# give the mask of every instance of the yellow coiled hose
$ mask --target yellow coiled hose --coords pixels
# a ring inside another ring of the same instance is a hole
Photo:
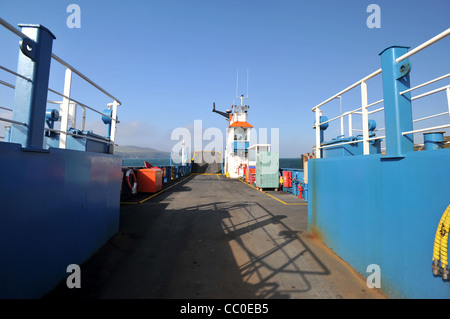
[[[442,268],[447,268],[448,264],[448,257],[447,252],[448,244],[448,240],[450,225],[450,211],[448,207],[446,210],[447,214],[444,222],[444,228],[441,232],[441,236],[442,236],[440,249],[441,265]]]
[[[433,265],[438,266],[439,261],[440,259],[441,267],[442,269],[446,269],[448,265],[448,237],[450,226],[450,204],[444,212],[441,218],[438,226],[436,232],[434,245],[433,250]]]

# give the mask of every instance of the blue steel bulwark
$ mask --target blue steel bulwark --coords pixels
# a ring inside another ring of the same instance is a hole
[[[0,184],[1,207],[0,214],[2,229],[0,233],[0,298],[39,298],[55,286],[59,281],[68,276],[67,267],[72,264],[80,264],[84,262],[110,238],[117,232],[119,224],[119,214],[121,178],[121,157],[113,155],[53,148],[47,150],[43,149],[46,106],[53,36],[50,31],[39,25],[22,25],[22,32],[29,37],[21,40],[17,72],[30,80],[18,77],[16,83],[13,119],[26,125],[12,124],[10,143],[0,142],[0,165],[3,169]],[[46,144],[53,140],[47,137]],[[100,148],[107,144],[101,143]]]
[[[381,288],[388,296],[398,298],[450,298],[450,283],[433,276],[431,267],[434,240],[437,227],[441,216],[449,204],[450,184],[450,149],[429,150],[414,152],[412,136],[403,136],[402,132],[412,130],[411,98],[409,93],[403,95],[399,93],[409,88],[409,74],[410,66],[408,60],[396,63],[397,58],[407,52],[406,47],[390,47],[381,53],[384,92],[387,156],[378,155],[344,156],[309,160],[309,202],[308,209],[309,229],[320,236],[326,245],[333,249],[338,255],[366,277],[372,274],[367,270],[373,264],[379,265],[381,272]]]
[[[17,76],[15,91],[13,120],[27,124],[27,127],[17,124],[12,124],[11,133],[11,142],[15,143],[19,143],[24,147],[35,149],[43,149],[45,117],[52,49],[53,40],[56,37],[47,29],[40,25],[20,25],[23,33],[29,37],[22,40],[20,44],[18,67],[18,73],[31,80],[32,82]]]
[[[68,264],[82,264],[118,231],[119,221],[121,174],[121,157],[112,155],[61,149],[51,149],[47,151],[25,151],[20,144],[0,142],[0,167],[4,168],[0,182],[1,196],[1,208],[0,212],[2,229],[0,233],[0,298],[39,298],[49,291],[61,280],[70,275],[66,271]]]
[[[361,274],[368,276],[367,267],[372,264],[379,264],[381,271],[381,289],[389,296],[395,298],[450,298],[450,282],[445,282],[439,277],[434,277],[431,270],[433,246],[436,231],[441,216],[449,204],[450,184],[450,148],[431,151],[410,152],[403,158],[387,159],[380,155],[348,156],[309,160],[309,190],[308,221],[310,230],[318,234],[326,245]]]

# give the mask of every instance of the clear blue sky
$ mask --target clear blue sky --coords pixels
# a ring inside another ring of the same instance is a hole
[[[146,146],[168,151],[175,142],[170,140],[171,131],[178,127],[192,127],[195,120],[203,120],[203,128],[218,127],[225,131],[227,122],[220,116],[211,112],[213,101],[220,110],[228,109],[235,99],[237,69],[240,73],[239,94],[246,92],[245,73],[249,69],[249,99],[244,102],[251,106],[248,121],[257,128],[280,128],[280,157],[298,157],[301,153],[310,152],[315,142],[312,126],[314,118],[311,108],[380,67],[379,52],[391,45],[416,46],[448,28],[450,7],[450,0],[382,0],[309,1],[293,0],[244,0],[210,1],[203,0],[99,1],[27,0],[21,1],[1,0],[0,5],[0,16],[15,26],[20,23],[43,24],[55,34],[54,53],[67,61],[121,100],[117,142],[122,145]],[[449,72],[449,59],[450,39],[446,39],[413,61],[412,84],[418,84]],[[2,28],[0,35],[0,42],[9,44],[0,51],[0,64],[15,69],[17,61],[17,40]],[[74,88],[73,97],[89,105],[98,105],[101,110],[109,100],[80,84],[79,89]],[[66,7],[73,2],[81,7],[81,29],[68,29]],[[381,7],[381,29],[368,29],[366,7],[373,2]],[[62,92],[63,69],[54,68],[50,86]],[[382,97],[377,82],[372,89],[369,83],[369,103]],[[324,115],[334,116],[340,107],[338,101],[324,108]],[[344,98],[344,111],[356,108],[351,99]],[[438,102],[446,106],[445,99]]]

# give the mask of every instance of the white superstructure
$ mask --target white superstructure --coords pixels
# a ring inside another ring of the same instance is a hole
[[[224,155],[225,158],[224,163],[224,173],[228,175],[231,178],[238,178],[244,176],[243,165],[248,165],[248,151],[250,140],[250,136],[253,126],[247,122],[247,118],[249,106],[243,104],[244,96],[240,95],[241,102],[240,106],[233,105],[231,110],[227,110],[227,114],[213,109],[213,111],[222,115],[228,117],[229,123],[227,130],[227,134],[226,145]]]

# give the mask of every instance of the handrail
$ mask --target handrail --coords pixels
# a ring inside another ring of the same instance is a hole
[[[364,140],[362,139],[357,139],[359,140],[355,140],[346,142],[341,142],[325,145],[321,145],[321,148],[328,148],[342,145],[358,143],[364,142]],[[378,137],[373,137],[368,139],[368,141],[376,140],[378,139],[382,139],[386,137],[384,136],[380,136]]]
[[[121,102],[115,97],[102,88],[94,82],[88,78],[79,71],[63,60],[52,53],[52,58],[53,58],[64,66],[66,67],[96,88],[103,93],[118,103],[118,105],[121,105]]]
[[[330,119],[323,122],[321,122],[317,124],[313,125],[313,128],[315,128],[320,125],[328,123],[352,114],[361,114],[361,112],[357,112],[363,109],[361,107],[350,111],[348,111],[342,114]]]
[[[59,140],[59,148],[65,149],[67,145],[67,135],[73,135],[68,129],[69,125],[74,126],[76,125],[77,106],[81,107],[83,111],[82,129],[84,130],[86,115],[86,108],[101,115],[104,121],[108,126],[107,138],[110,142],[108,143],[115,146],[116,124],[120,123],[117,119],[117,107],[122,104],[121,101],[85,75],[68,63],[54,53],[48,52],[52,59],[60,63],[65,69],[64,91],[61,93],[48,87],[47,84],[47,91],[62,97],[62,102],[47,99],[47,103],[59,104],[60,116],[58,120],[61,124],[60,130],[48,129],[44,127],[44,130],[61,133]],[[72,77],[72,73],[74,73],[98,90],[111,99],[107,105],[108,111],[103,112],[78,101],[71,97]],[[35,43],[35,41],[0,17],[0,24],[23,40],[27,39]],[[34,81],[5,67],[0,66],[0,69],[26,80],[32,82]],[[0,84],[16,89],[14,85],[0,80]],[[110,148],[108,152],[113,153],[113,148]],[[91,137],[85,137],[89,139],[96,139]],[[112,121],[105,121],[106,118]],[[15,123],[9,120],[11,123]]]
[[[397,63],[404,60],[409,57],[421,51],[427,47],[449,35],[450,35],[450,27],[436,36],[429,40],[425,42],[396,59]],[[382,69],[380,68],[362,79],[358,81],[326,100],[312,108],[312,111],[325,104],[333,100],[338,96],[349,91],[350,90],[356,87],[363,82],[365,82],[370,79],[382,72]]]
[[[28,81],[28,82],[32,82],[32,80],[26,77],[11,70],[7,68],[0,65],[0,69],[1,69],[9,73],[19,77]]]
[[[28,127],[28,124],[23,122],[19,122],[14,120],[8,119],[1,117],[0,116],[0,121],[3,121],[15,124],[24,126]]]
[[[370,79],[374,77],[382,72],[382,69],[380,68],[367,76],[351,85],[345,89],[334,95],[328,99],[324,101],[311,109],[314,111],[321,106],[335,99],[339,96],[347,92],[361,84],[363,82],[365,82]]]
[[[371,103],[367,103],[367,86],[366,81],[374,77],[382,72],[382,67],[327,99],[312,108],[312,111],[316,113],[314,127],[316,130],[316,146],[318,150],[330,146],[326,146],[321,142],[322,138],[320,132],[320,126],[326,123],[341,119],[341,133],[343,125],[342,120],[345,116],[349,116],[349,124],[350,136],[353,129],[351,115],[356,114],[362,115],[363,129],[363,139],[357,142],[364,142],[364,155],[369,153],[368,142],[374,138],[368,138],[368,126],[366,122],[368,121],[368,115],[383,111],[384,107],[378,108],[369,112],[368,108],[380,103],[384,102],[384,99]],[[322,122],[320,121],[322,114],[320,107],[344,94],[357,86],[361,86],[361,96],[362,104],[361,108],[345,113]],[[412,56],[449,35],[450,35],[450,28],[444,31],[413,49],[404,54],[396,59],[395,62],[398,63]],[[411,101],[439,92],[446,90],[447,92],[449,111],[429,116],[412,121],[416,122],[439,116],[446,114],[450,114],[450,85],[447,85],[413,97],[412,96]],[[402,95],[443,79],[450,77],[450,73],[400,92]],[[430,128],[405,132],[402,135],[436,129],[450,127],[450,125],[441,125]],[[350,142],[341,142],[333,143],[332,146],[354,143],[355,141]],[[317,156],[320,157],[320,151]],[[375,139],[380,139],[380,136]]]
[[[376,109],[369,112],[367,113],[369,114],[373,114],[384,110],[384,107],[383,107]]]
[[[353,110],[345,112],[331,119],[326,120],[328,121],[321,122],[318,124],[316,125],[320,126],[320,125],[328,123],[338,119],[349,115],[350,114],[362,114],[362,112],[358,112],[362,110],[362,107],[360,107]],[[368,108],[375,105],[380,103],[384,101],[383,99],[367,105],[366,108]],[[383,110],[385,108],[383,107],[382,107],[369,112],[367,113],[370,114],[376,113]],[[315,125],[314,125],[313,128],[317,126]]]
[[[406,135],[416,133],[431,131],[441,129],[450,127],[450,124],[446,124],[444,125],[437,126],[421,129],[413,130],[405,132],[402,132],[402,135]]]
[[[109,97],[114,100],[119,104],[117,105],[121,105],[121,103],[118,99],[101,87],[87,77],[68,63],[53,53],[51,54],[52,58],[54,59],[64,66],[69,69],[90,84]],[[22,38],[26,38],[31,40],[30,38],[10,24],[4,20],[5,19],[0,18],[0,25],[3,25],[4,27],[12,32],[18,36]]]
[[[56,94],[66,98],[69,100],[74,102],[80,105],[83,109],[87,108],[99,114],[117,122],[117,123],[121,123],[118,120],[111,117],[106,114],[100,112],[95,109],[75,100],[76,99],[70,98],[52,89],[48,88],[49,91]],[[27,78],[19,74],[4,67],[0,66],[0,68],[12,74],[27,80],[32,81]],[[13,89],[15,89],[14,85],[4,81],[0,80],[0,84],[4,85]],[[56,104],[61,104],[64,102],[57,101],[47,100],[47,103]],[[2,109],[13,111],[10,109],[8,109],[0,107]],[[84,113],[83,118],[86,117]],[[108,103],[108,105],[112,104],[113,103]],[[84,128],[84,122],[83,124],[83,130]]]
[[[366,108],[367,106],[367,108],[383,102],[384,102],[384,99],[382,99],[380,100],[367,105]]]
[[[4,85],[5,86],[9,87],[13,89],[15,89],[15,86],[14,85],[4,81],[0,80],[0,84]]]
[[[48,128],[43,128],[46,130],[51,132],[62,133],[70,135],[77,137],[83,138],[91,140],[97,141],[108,144],[113,144],[116,146],[118,145],[113,142],[104,140],[103,140],[96,138],[88,136],[80,136],[80,135],[69,132],[62,132],[64,131]]]
[[[54,90],[50,88],[48,88],[48,91],[58,95],[67,99],[70,101],[72,101],[81,106],[89,109],[99,114],[119,123],[121,122],[99,111],[76,100]]]
[[[448,77],[450,77],[450,73],[447,74],[429,81],[416,86],[407,90],[400,92],[401,96],[402,95],[406,93],[417,89],[433,83]]]
[[[436,114],[429,116],[428,116],[414,120],[413,119],[413,123],[432,118],[445,115],[449,114],[449,112],[447,111],[445,112],[444,112]]]
[[[422,94],[415,96],[411,98],[412,101],[429,95],[445,90],[449,88],[450,88],[450,85],[448,85],[443,87],[427,92],[426,92]]]
[[[431,39],[423,43],[412,50],[411,50],[405,54],[397,58],[396,61],[397,63],[402,61],[411,56],[421,51],[427,47],[444,38],[449,35],[450,35],[450,28],[449,28],[437,35]]]

